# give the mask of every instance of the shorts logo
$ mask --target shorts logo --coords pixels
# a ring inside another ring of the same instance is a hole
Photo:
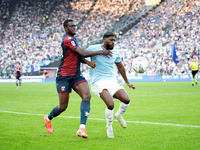
[[[61,89],[62,92],[65,91],[65,86],[62,86]]]
[[[76,45],[74,41],[71,41],[72,45],[75,46],[76,46]]]

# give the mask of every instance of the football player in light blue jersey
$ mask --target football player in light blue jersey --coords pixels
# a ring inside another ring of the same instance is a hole
[[[90,46],[85,50],[90,51],[104,50],[108,50],[112,52],[112,57],[109,58],[103,55],[99,55],[93,56],[91,57],[91,61],[96,61],[96,68],[90,68],[90,74],[91,88],[93,93],[95,94],[104,101],[107,107],[105,111],[105,113],[107,124],[107,136],[110,138],[114,138],[113,130],[112,125],[113,119],[113,115],[114,103],[113,98],[119,99],[121,101],[120,106],[116,114],[115,113],[115,118],[119,121],[120,125],[125,129],[127,125],[125,121],[122,117],[122,115],[127,109],[130,103],[130,99],[127,93],[124,88],[117,80],[114,73],[114,64],[116,64],[118,70],[122,76],[125,82],[130,88],[135,89],[135,88],[128,80],[125,71],[125,69],[121,62],[120,54],[115,48],[114,50],[115,36],[112,32],[108,32],[104,34],[103,39],[103,44],[99,44]]]

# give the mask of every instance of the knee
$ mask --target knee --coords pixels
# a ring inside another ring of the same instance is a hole
[[[114,108],[114,103],[109,103],[108,102],[107,107],[109,110],[113,110]]]
[[[124,97],[122,102],[126,104],[129,104],[130,103],[130,99],[127,95],[126,97]]]
[[[85,94],[84,94],[82,98],[84,100],[90,100],[91,98],[91,94],[89,93]]]
[[[130,98],[129,101],[126,101],[123,103],[128,104],[130,103]]]
[[[126,100],[125,104],[129,104],[130,103],[130,99],[129,96]]]

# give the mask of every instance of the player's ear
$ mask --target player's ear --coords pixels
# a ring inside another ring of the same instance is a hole
[[[67,32],[68,31],[67,27],[64,27],[65,31]]]

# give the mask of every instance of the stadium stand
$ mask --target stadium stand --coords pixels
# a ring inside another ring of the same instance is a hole
[[[138,1],[134,0],[79,0],[75,1],[69,0],[34,0],[19,0],[15,1],[7,0],[2,0],[0,3],[1,10],[0,21],[0,76],[7,77],[12,73],[15,63],[20,62],[22,66],[22,71],[24,75],[30,75],[40,71],[41,67],[52,65],[54,61],[58,62],[61,55],[61,49],[60,45],[62,36],[64,32],[62,25],[65,19],[70,18],[75,19],[78,29],[76,37],[84,48],[89,44],[96,43],[102,38],[102,34],[107,31],[112,31],[117,35],[116,48],[120,50],[121,56],[127,72],[133,75],[137,75],[132,69],[132,62],[135,57],[140,56],[146,57],[150,63],[149,70],[142,75],[174,75],[189,74],[189,65],[193,56],[199,56],[200,46],[200,10],[200,2],[197,0],[167,0],[156,6],[146,6],[143,0]],[[171,46],[177,42],[177,52],[180,63],[175,64],[171,58]],[[88,67],[82,64],[82,71],[88,73]],[[131,29],[127,28],[130,24],[132,24]]]
[[[149,62],[151,62],[151,65],[149,69],[146,73],[147,74],[157,73],[162,74],[172,74],[179,75],[185,73],[189,74],[189,68],[190,60],[187,59],[192,57],[195,51],[199,58],[199,44],[200,38],[199,27],[200,21],[199,17],[200,15],[199,8],[200,4],[199,1],[194,0],[188,2],[172,0],[169,0],[165,2],[153,12],[150,11],[148,17],[144,18],[132,29],[127,32],[118,43],[117,47],[120,49],[126,48],[131,49],[134,57],[135,53],[141,55],[145,56],[146,53],[150,57]],[[172,44],[176,42],[178,46],[177,50],[180,63],[176,64],[172,62],[170,48],[171,50],[171,45],[167,46],[163,46],[156,48],[160,43],[162,44],[168,42]],[[152,57],[155,58],[157,57],[157,59],[152,59]],[[142,52],[143,54],[139,53],[137,52]],[[153,53],[156,53],[155,57]],[[129,61],[133,60],[131,58]]]

